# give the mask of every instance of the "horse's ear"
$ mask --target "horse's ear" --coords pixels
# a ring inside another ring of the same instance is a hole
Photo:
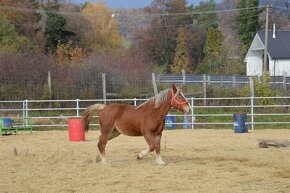
[[[175,84],[172,84],[172,89],[174,94],[175,93],[177,92],[177,88],[176,88]]]

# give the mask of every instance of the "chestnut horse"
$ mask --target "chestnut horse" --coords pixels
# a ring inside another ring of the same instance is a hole
[[[106,163],[105,154],[105,148],[107,141],[116,137],[122,134],[129,136],[143,136],[148,144],[148,148],[142,151],[137,155],[137,159],[141,159],[149,153],[155,150],[156,152],[156,161],[158,165],[167,165],[162,159],[160,153],[160,142],[165,123],[165,117],[171,107],[172,107],[185,113],[189,113],[192,108],[180,90],[173,84],[171,89],[164,90],[147,101],[138,106],[137,107],[125,104],[111,104],[107,105],[101,104],[96,104],[89,107],[84,111],[82,117],[85,129],[85,131],[89,131],[89,123],[92,119],[94,114],[99,110],[99,121],[101,134],[99,137],[98,148],[100,152],[101,162],[105,164]]]

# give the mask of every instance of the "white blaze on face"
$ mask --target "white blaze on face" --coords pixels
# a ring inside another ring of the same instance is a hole
[[[192,108],[189,102],[186,104],[182,105],[183,110],[187,113],[189,113]],[[187,100],[182,92],[180,92],[180,95],[186,100]]]

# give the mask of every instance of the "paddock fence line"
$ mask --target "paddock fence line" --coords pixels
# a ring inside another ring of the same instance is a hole
[[[184,73],[180,74],[160,74],[156,75],[156,81],[160,83],[177,83],[187,85],[187,84],[192,85],[222,86],[227,87],[232,87],[234,88],[244,86],[249,84],[251,76],[239,75],[220,75],[198,74],[189,74]],[[290,85],[290,77],[284,76],[271,76],[270,79],[270,84],[273,86],[278,86],[285,89]],[[258,77],[256,77],[260,80],[262,79]]]
[[[290,128],[290,116],[289,112],[290,108],[290,97],[230,97],[226,98],[207,98],[204,104],[204,98],[187,98],[192,107],[192,114],[184,115],[174,109],[170,110],[169,114],[177,119],[173,124],[177,126],[177,128],[188,128],[192,129],[197,128],[206,128],[212,126],[209,128],[228,128],[233,126],[233,114],[247,114],[247,120],[246,125],[250,126],[250,129],[254,129],[256,126],[263,125],[263,127],[268,128],[276,127],[278,125],[284,128]],[[73,118],[78,118],[81,116],[81,112],[89,106],[96,103],[124,103],[136,106],[146,101],[148,99],[135,99],[106,99],[105,101],[101,99],[79,100],[81,99],[67,100],[34,100],[12,101],[0,101],[0,117],[8,117],[18,121],[20,120],[24,125],[28,124],[29,117],[32,117],[33,127],[68,127],[68,119]],[[92,125],[98,125],[97,120]]]

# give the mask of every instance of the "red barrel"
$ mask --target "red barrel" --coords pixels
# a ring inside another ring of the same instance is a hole
[[[85,141],[85,136],[84,127],[83,123],[81,119],[76,118],[74,119],[70,119],[68,120],[69,136],[69,140],[72,141]]]

